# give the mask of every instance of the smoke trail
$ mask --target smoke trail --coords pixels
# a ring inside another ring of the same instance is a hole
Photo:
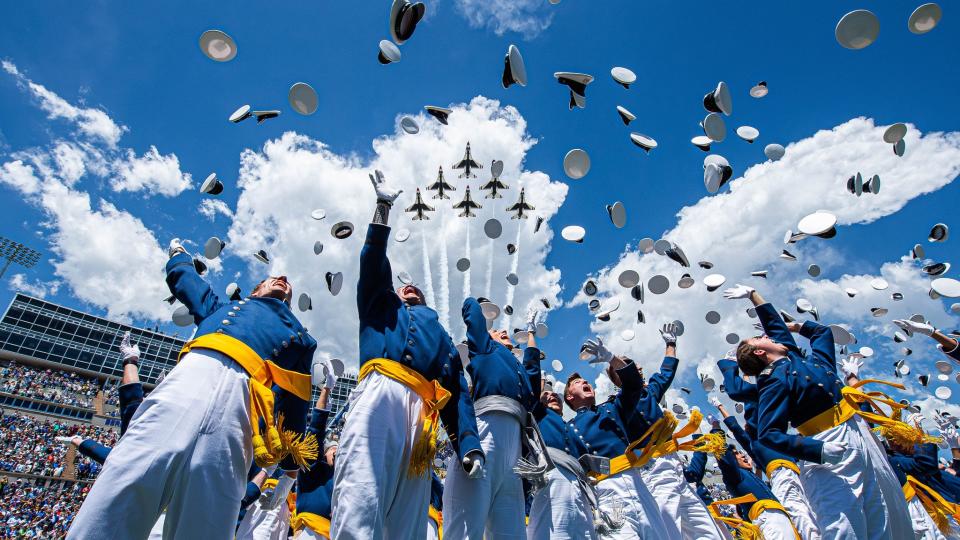
[[[488,247],[489,249],[486,273],[486,279],[484,296],[489,299],[491,298],[492,280],[492,270],[494,259],[495,241],[491,238],[488,242]],[[494,205],[491,204],[490,218],[494,218]]]
[[[515,274],[518,272],[518,267],[520,255],[520,250],[521,222],[524,220],[517,220],[518,222],[515,242],[516,250],[512,256],[513,258],[511,264],[511,272]],[[512,305],[514,298],[515,289],[516,287],[508,283],[505,305]],[[511,316],[507,314],[504,320],[505,327],[509,332],[511,328]]]
[[[437,205],[442,207],[439,210],[441,224],[440,233],[441,240],[440,263],[440,298],[437,306],[438,317],[442,326],[449,331],[450,327],[449,308],[449,270],[447,254],[447,233],[445,225],[445,212],[441,205]]]
[[[425,289],[424,292],[429,306],[433,307],[437,306],[433,285],[428,248],[425,235],[423,230],[421,230],[420,234],[422,242],[422,260],[424,285]]]
[[[471,268],[468,268],[464,273],[464,281],[463,290],[464,298],[471,296]],[[471,263],[472,268],[471,247],[470,223],[468,218],[466,229],[466,254],[465,256]]]

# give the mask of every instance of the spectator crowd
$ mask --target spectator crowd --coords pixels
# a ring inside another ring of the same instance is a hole
[[[76,373],[47,369],[40,369],[11,362],[0,364],[0,392],[72,406],[86,408],[93,408],[93,400],[100,389],[100,384],[96,379],[84,377]],[[110,398],[108,394],[108,403]]]

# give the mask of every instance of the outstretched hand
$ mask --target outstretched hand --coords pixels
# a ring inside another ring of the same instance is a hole
[[[595,358],[589,361],[592,364],[605,362],[609,363],[613,358],[613,354],[605,346],[601,338],[598,335],[595,340],[586,340],[582,348],[584,352],[586,352]]]
[[[137,344],[132,344],[130,339],[131,335],[129,331],[126,331],[119,347],[123,361],[139,359],[140,354],[140,350]]]
[[[382,172],[376,169],[374,174],[368,174],[375,190],[378,201],[382,201],[392,206],[393,203],[402,192],[402,189],[398,189],[387,182]]]
[[[483,454],[476,451],[474,451],[467,454],[462,460],[462,465],[468,476],[468,478],[473,479],[483,478],[485,476],[484,467],[485,460]]]
[[[726,289],[723,293],[724,297],[728,299],[742,299],[749,298],[752,293],[756,291],[754,288],[746,285],[738,284],[733,287]]]

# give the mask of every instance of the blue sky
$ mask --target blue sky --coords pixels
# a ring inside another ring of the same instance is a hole
[[[396,136],[397,114],[418,114],[425,104],[466,103],[479,94],[517,109],[536,144],[522,155],[524,171],[538,171],[569,188],[550,224],[555,236],[542,250],[542,266],[561,270],[559,298],[569,303],[585,278],[615,264],[642,237],[658,238],[678,225],[677,212],[708,196],[701,183],[703,153],[689,143],[705,113],[700,100],[720,79],[728,82],[734,92],[734,116],[727,118],[728,140],[714,147],[734,164],[735,178],[762,161],[764,144],[797,142],[861,116],[882,127],[903,120],[924,134],[956,131],[960,110],[955,91],[960,80],[952,54],[958,40],[954,3],[942,2],[944,17],[937,29],[918,37],[905,28],[913,5],[901,3],[758,4],[591,2],[519,2],[523,12],[512,17],[489,12],[510,2],[428,1],[428,17],[402,49],[403,61],[386,67],[376,63],[377,42],[387,37],[388,2],[310,3],[294,7],[252,2],[202,6],[180,1],[148,6],[105,3],[37,2],[24,4],[1,23],[0,54],[26,77],[79,107],[101,109],[125,129],[118,147],[142,155],[155,145],[161,155],[176,155],[180,172],[192,175],[192,187],[175,196],[112,189],[109,176],[85,175],[72,187],[140,219],[162,247],[174,235],[202,242],[208,235],[228,236],[232,222],[223,216],[212,222],[198,214],[200,180],[215,170],[228,186],[220,199],[236,209],[242,152],[293,131],[326,144],[330,153],[364,164],[377,159],[372,140]],[[954,173],[898,209],[879,213],[866,224],[850,218],[835,241],[816,245],[825,280],[877,273],[883,263],[895,262],[939,220],[960,227],[953,217],[960,192]],[[78,137],[70,122],[50,118],[13,76],[0,72],[0,162],[10,162],[22,152]],[[0,232],[49,251],[51,212],[8,185],[0,185],[5,202]],[[90,297],[111,295],[110,284],[56,274],[54,253],[26,275],[31,284],[60,282],[51,300],[101,313],[121,313],[128,307],[88,301]],[[550,312],[551,335],[542,347],[571,367],[581,340],[600,331],[583,305]],[[878,42],[859,52],[842,49],[833,38],[834,24],[845,12],[859,8],[870,8],[882,21]],[[240,50],[234,62],[210,62],[197,48],[198,35],[212,27],[233,35]],[[556,70],[595,74],[584,110],[567,111],[566,90],[552,78]],[[501,88],[502,57],[511,42],[521,47],[531,82],[525,87]],[[297,80],[313,84],[320,96],[319,112],[308,117],[295,114],[286,103],[286,90]],[[228,123],[225,117],[244,103],[283,110],[281,117],[261,125]],[[574,182],[562,173],[562,155],[575,146],[589,151],[593,165],[588,177]],[[226,259],[213,280],[220,289],[238,272],[263,272],[245,256]],[[774,192],[807,191],[812,179],[780,170]],[[865,175],[879,173],[894,191],[899,180],[871,167],[872,149],[848,161]],[[627,228],[611,227],[603,206],[621,199],[629,211]],[[608,72],[616,64],[634,69],[639,79],[628,91],[613,83]],[[588,229],[587,242],[578,246],[559,239],[560,227],[576,223]],[[777,300],[792,301],[799,286],[791,282],[763,283]],[[630,130],[656,137],[659,147],[647,155],[629,142]],[[761,137],[751,146],[731,133],[744,123],[759,128]],[[958,251],[949,243],[927,247],[930,258],[947,261]],[[767,80],[771,94],[757,101],[745,92],[759,80]],[[614,106],[627,106],[638,118],[629,128],[621,125]],[[311,196],[325,198],[328,211],[339,204],[333,191],[319,186]],[[731,234],[703,225],[716,248]],[[770,212],[760,201],[738,208],[744,214]],[[108,249],[122,265],[126,245],[106,245]],[[531,23],[543,31],[519,33],[510,29]],[[475,153],[485,165],[494,157],[475,145]],[[916,342],[914,348],[937,358],[930,344]],[[0,304],[12,297],[12,285],[0,291]],[[777,241],[793,222],[769,232]],[[861,342],[883,337],[865,330]],[[943,170],[956,170],[957,163],[946,158]],[[958,327],[939,307],[941,320]],[[842,192],[843,175],[834,184]],[[527,193],[536,206],[538,193]]]

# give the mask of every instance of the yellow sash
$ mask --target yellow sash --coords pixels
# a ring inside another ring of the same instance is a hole
[[[263,467],[275,465],[289,454],[299,467],[305,470],[310,462],[318,457],[319,446],[315,436],[311,434],[300,434],[283,428],[283,416],[274,419],[274,399],[272,388],[274,384],[308,402],[311,398],[311,375],[283,369],[269,360],[265,361],[249,346],[237,339],[225,334],[211,333],[199,337],[186,343],[180,353],[178,360],[193,349],[207,349],[217,351],[236,361],[249,374],[250,406],[250,420],[253,437],[254,458],[257,465]],[[262,435],[260,425],[261,419],[266,427],[266,433]]]
[[[877,404],[884,404],[895,410],[903,409],[905,406],[877,392],[868,393],[860,390],[861,386],[871,383],[885,384],[900,389],[905,389],[902,384],[870,379],[860,381],[852,386],[846,386],[841,389],[842,400],[832,407],[810,419],[797,427],[797,431],[804,436],[812,436],[842,424],[855,415],[859,415],[869,422],[883,426],[894,426],[899,422],[884,414]],[[877,413],[861,411],[858,406],[865,403],[869,404]]]
[[[778,501],[770,499],[762,499],[753,504],[750,509],[748,515],[750,520],[754,521],[764,512],[768,510],[775,510],[781,512],[788,518],[796,538],[796,540],[802,540],[789,514],[783,506]]]
[[[793,471],[799,475],[800,471],[796,463],[783,459],[773,459],[766,465],[765,472],[767,477],[771,478],[773,472],[780,468],[785,468]]]
[[[922,483],[912,476],[908,475],[907,482],[902,488],[906,500],[910,502],[914,497],[918,497],[922,505],[943,534],[949,534],[951,529],[949,521],[950,516],[960,525],[960,507],[948,501],[932,488]]]
[[[735,505],[758,501],[752,493],[744,496],[714,502],[709,504],[708,509],[715,520],[725,523],[735,530],[737,537],[743,540],[762,540],[763,536],[761,531],[758,526],[740,518],[722,516],[719,512],[719,507],[723,505]]]
[[[417,394],[422,400],[421,414],[424,419],[422,431],[417,436],[412,450],[408,472],[409,477],[423,476],[432,465],[436,449],[436,442],[439,423],[439,411],[446,405],[452,394],[440,385],[438,381],[429,381],[414,369],[389,359],[377,358],[366,361],[360,370],[358,381],[363,381],[371,372],[377,372],[406,386]]]
[[[438,531],[438,540],[443,540],[443,526],[442,513],[433,506],[431,504],[428,508],[428,516],[436,523]]]
[[[645,465],[652,458],[665,456],[683,450],[693,450],[696,440],[679,443],[679,439],[694,433],[698,428],[702,420],[702,413],[694,408],[686,425],[678,431],[674,431],[680,422],[668,411],[652,425],[648,429],[644,434],[627,447],[624,454],[610,459],[610,473],[605,475],[592,471],[588,473],[598,481],[603,480],[627,470]],[[636,449],[644,439],[648,441],[638,455]]]
[[[331,523],[329,519],[319,515],[307,512],[298,512],[291,518],[291,526],[296,534],[305,527],[325,538],[330,538],[330,527]]]

